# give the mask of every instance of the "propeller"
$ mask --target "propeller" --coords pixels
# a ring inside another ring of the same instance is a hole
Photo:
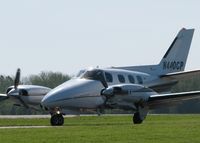
[[[14,82],[14,87],[16,90],[20,82],[20,78],[21,72],[20,68],[18,68],[16,74]]]
[[[97,70],[95,77],[96,76],[95,78],[98,80],[100,80],[105,89],[108,88],[108,85],[102,71],[101,70]]]
[[[105,89],[108,88],[108,85],[104,77],[102,75],[101,82]]]
[[[16,74],[14,81],[14,88],[12,88],[8,89],[7,96],[9,97],[13,97],[18,99],[21,103],[23,105],[28,108],[28,107],[24,101],[22,100],[21,95],[25,95],[28,94],[26,90],[22,89],[18,89],[18,87],[20,83],[20,78],[21,72],[20,68],[18,68]]]
[[[19,91],[18,86],[20,82],[20,76],[21,72],[19,68],[18,68],[15,76],[14,83],[14,89],[13,86],[9,87],[7,90],[7,95],[11,97],[19,97],[20,95],[20,89]]]

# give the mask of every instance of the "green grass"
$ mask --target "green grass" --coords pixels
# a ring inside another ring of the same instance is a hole
[[[132,125],[132,116],[115,116],[85,117],[81,117],[65,118],[65,125],[62,127],[34,128],[23,129],[0,129],[0,143],[37,143],[35,142],[43,143],[83,143],[172,143],[200,143],[200,115],[148,115],[146,119],[143,124],[137,125]],[[0,126],[17,126],[24,125],[22,126],[41,125],[49,125],[49,119],[0,119]]]

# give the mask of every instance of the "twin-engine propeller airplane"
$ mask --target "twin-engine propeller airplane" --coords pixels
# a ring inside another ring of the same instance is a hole
[[[134,111],[133,122],[140,125],[147,115],[149,110],[158,108],[161,106],[167,106],[175,104],[184,100],[188,100],[196,98],[200,98],[200,91],[196,91],[176,93],[171,93],[170,91],[172,87],[178,83],[179,79],[193,76],[200,73],[200,71],[183,72],[185,68],[186,63],[193,35],[194,29],[182,29],[178,34],[172,43],[164,56],[158,65],[136,66],[124,67],[98,68],[83,70],[74,78],[53,89],[42,99],[41,106],[45,109],[50,111],[51,115],[51,125],[63,125],[64,121],[63,115],[65,114],[65,110],[77,111],[78,113],[82,109],[96,109],[94,110],[103,109],[121,109]]]
[[[16,105],[22,105],[28,108],[34,108],[39,105],[44,109],[49,111],[51,115],[51,125],[55,126],[64,125],[64,120],[63,115],[68,111],[79,113],[83,110],[93,110],[100,111],[104,109],[117,109],[130,110],[134,113],[133,120],[135,124],[141,124],[147,115],[149,110],[158,108],[162,106],[170,106],[183,101],[198,98],[200,98],[200,91],[196,91],[176,93],[171,93],[170,91],[172,87],[178,83],[179,79],[184,78],[189,78],[198,74],[200,74],[200,70],[184,72],[185,67],[194,31],[194,29],[183,29],[178,34],[172,43],[164,56],[158,65],[133,66],[127,67],[118,67],[104,68],[102,69],[98,68],[83,70],[75,77],[52,90],[46,87],[33,85],[19,85],[20,81],[20,69],[18,69],[15,77],[14,86],[9,87],[6,92],[6,94],[0,94],[0,100],[10,99],[15,101]]]

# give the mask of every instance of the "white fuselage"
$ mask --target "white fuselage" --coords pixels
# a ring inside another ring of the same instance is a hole
[[[124,84],[130,84],[145,85],[150,83],[153,81],[158,80],[158,77],[152,76],[148,74],[139,72],[129,71],[127,70],[107,68],[108,69],[99,69],[87,70],[78,76],[68,81],[57,87],[51,91],[43,98],[42,103],[43,106],[48,108],[52,108],[58,107],[62,109],[68,109],[72,110],[76,109],[93,109],[97,108],[101,106],[105,103],[105,97],[101,95],[102,90],[105,89],[105,88],[100,80],[98,80],[98,76],[100,75],[91,75],[94,73],[88,73],[91,71],[96,70],[100,70],[102,75],[106,82],[108,86]],[[142,92],[136,95],[138,95],[142,96]],[[127,97],[127,99],[129,98],[131,97]],[[149,94],[144,94],[147,95]]]

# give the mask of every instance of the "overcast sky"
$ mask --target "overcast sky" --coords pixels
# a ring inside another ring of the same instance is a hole
[[[23,76],[40,73],[42,71],[57,71],[71,75],[86,67],[97,67],[120,66],[148,64],[157,64],[161,59],[178,32],[182,27],[189,28],[195,28],[195,32],[186,68],[187,70],[200,69],[200,19],[199,15],[200,11],[200,1],[196,0],[169,0],[165,1],[157,0],[153,0],[149,1],[145,0],[86,0],[0,0],[0,74],[9,75],[14,75],[18,67],[21,67]]]

